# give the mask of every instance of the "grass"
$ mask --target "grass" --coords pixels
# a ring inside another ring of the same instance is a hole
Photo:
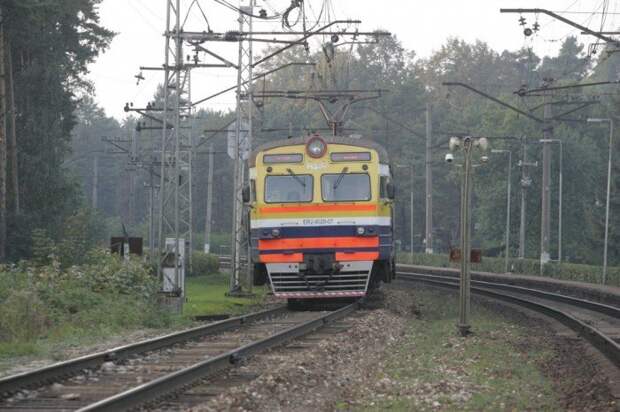
[[[175,329],[191,326],[191,318],[196,315],[235,314],[249,311],[265,297],[266,288],[254,288],[255,298],[232,298],[225,296],[228,289],[228,276],[220,273],[195,277],[188,277],[186,287],[188,300],[184,307],[183,316],[175,315],[160,309],[155,305],[149,305],[132,295],[114,295],[94,292],[81,286],[54,289],[47,298],[59,303],[55,306],[42,303],[33,292],[27,290],[13,292],[9,301],[0,299],[0,306],[4,311],[0,320],[5,324],[15,329],[14,338],[8,339],[0,332],[0,371],[10,368],[18,364],[39,359],[49,359],[60,360],[70,356],[72,348],[87,347],[136,332],[147,331],[154,334],[163,334]],[[60,312],[59,305],[63,308],[68,304],[72,310]]]
[[[379,379],[385,377],[398,383],[399,390],[394,394],[372,398],[368,403],[367,410],[382,410],[387,409],[399,411],[420,410],[488,410],[561,410],[552,388],[552,382],[544,376],[539,367],[552,355],[526,328],[480,305],[472,305],[472,327],[474,334],[464,339],[456,335],[457,307],[455,295],[420,288],[416,293],[416,302],[422,313],[421,319],[412,320],[408,326],[405,344],[399,346],[391,355],[383,371],[379,372]]]
[[[239,314],[245,312],[262,301],[266,293],[266,289],[262,287],[255,287],[253,291],[255,298],[237,298],[227,297],[226,293],[229,289],[229,274],[218,273],[218,274],[205,275],[186,278],[187,301],[184,307],[184,315],[189,316],[223,314]]]

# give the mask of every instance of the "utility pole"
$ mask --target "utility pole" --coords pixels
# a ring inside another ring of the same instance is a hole
[[[93,172],[92,195],[92,205],[93,209],[98,209],[98,193],[99,171],[99,155],[95,152],[93,159]]]
[[[612,159],[613,147],[614,125],[614,120],[611,118],[589,118],[586,120],[590,123],[609,122],[609,141],[608,156],[607,179],[607,183],[606,198],[604,240],[603,263],[602,285],[606,285],[607,271],[608,249],[609,221],[610,211],[611,180],[612,176]]]
[[[155,257],[155,221],[154,217],[155,207],[155,197],[154,174],[154,164],[155,158],[152,158],[149,167],[149,231],[149,252],[151,264],[157,262],[157,259]]]
[[[463,153],[460,215],[460,251],[461,257],[459,291],[459,319],[457,325],[458,332],[462,336],[467,336],[470,332],[470,300],[471,292],[470,287],[471,279],[470,274],[471,246],[470,242],[471,220],[471,173],[473,168],[472,161],[474,148],[478,148],[481,152],[485,152],[488,148],[488,140],[484,138],[475,139],[468,136],[463,138],[455,137],[450,138],[449,146],[451,152],[460,149]],[[484,156],[480,159],[484,161]]]
[[[425,219],[425,226],[426,232],[425,236],[426,242],[425,251],[428,255],[433,253],[433,245],[432,202],[432,107],[430,103],[427,103],[426,108],[426,151],[425,158],[426,174],[425,172],[426,180],[426,184],[425,188],[426,196],[426,205],[425,210],[426,214]]]
[[[158,274],[163,281],[162,263],[167,262],[173,265],[171,276],[167,281],[171,286],[173,294],[179,297],[184,296],[184,281],[182,271],[186,262],[180,261],[181,241],[189,242],[189,250],[184,251],[191,256],[192,243],[191,182],[191,136],[182,131],[182,121],[191,119],[192,109],[190,90],[191,83],[190,72],[191,68],[184,64],[181,0],[166,0],[167,7],[166,14],[164,79],[164,93],[162,119],[161,166],[158,227]],[[166,246],[166,239],[173,241]],[[162,68],[153,68],[154,71]]]
[[[412,163],[411,168],[411,180],[410,185],[411,183],[410,204],[410,252],[411,264],[414,264],[414,247],[413,249],[414,241],[414,181],[415,177],[414,175],[415,169]]]
[[[460,290],[459,309],[459,322],[457,326],[459,332],[462,336],[466,336],[470,331],[469,317],[470,311],[470,245],[471,193],[470,183],[471,173],[471,160],[472,144],[471,139],[463,142],[464,159],[461,192],[461,209],[460,213],[461,217],[461,236],[460,240],[461,262]]]
[[[129,223],[132,224],[135,222],[136,194],[136,180],[137,162],[138,158],[137,153],[137,141],[138,131],[134,130],[130,140],[130,160],[128,168],[127,167],[129,182],[129,214]]]
[[[544,265],[549,262],[550,258],[549,250],[550,242],[550,185],[551,163],[551,154],[549,142],[553,137],[553,128],[550,121],[552,117],[551,110],[551,106],[545,94],[544,111],[544,126],[543,133],[544,139],[542,153],[542,198],[541,221],[541,242],[540,265],[540,274],[543,274]]]
[[[11,165],[11,183],[14,201],[13,205],[15,214],[19,215],[21,210],[20,205],[19,180],[18,167],[18,162],[17,129],[17,114],[15,100],[15,91],[11,48],[7,38],[7,43],[6,47],[8,68],[8,78],[10,98],[11,128],[11,133],[9,137],[8,148]]]
[[[212,195],[213,191],[213,184],[214,162],[214,149],[213,144],[209,144],[208,167],[207,195],[207,202],[205,224],[204,249],[205,253],[211,253],[210,243],[211,223],[212,209],[213,199]]]
[[[491,153],[504,153],[508,155],[507,178],[507,191],[506,214],[505,239],[505,259],[504,272],[507,273],[509,272],[510,238],[510,229],[511,195],[511,180],[512,158],[512,152],[509,150],[503,150],[499,149],[497,150],[492,150]]]
[[[521,191],[520,223],[519,240],[519,259],[524,259],[525,255],[525,238],[526,226],[527,188],[532,184],[528,174],[527,168],[529,165],[527,162],[527,141],[524,137],[522,145],[522,161],[518,164],[521,168],[521,179],[520,183]]]
[[[4,27],[4,16],[3,11],[0,7],[0,107],[0,114],[1,118],[0,127],[0,262],[4,261],[6,257],[6,217],[7,195],[7,144],[6,133],[7,129],[6,78],[6,63],[5,59],[6,55],[6,45]]]
[[[236,119],[234,148],[234,171],[232,247],[231,274],[229,294],[238,294],[243,292],[240,279],[242,270],[241,263],[241,258],[244,228],[243,223],[243,203],[242,194],[244,183],[245,166],[244,161],[251,150],[252,130],[252,80],[253,59],[252,42],[252,16],[255,0],[250,0],[249,6],[240,6],[239,20],[239,33],[244,33],[247,25],[248,37],[239,37],[237,76]],[[250,291],[252,283],[250,279],[251,267],[248,257],[246,288]],[[243,131],[245,139],[245,143],[241,138]],[[248,232],[248,243],[250,237]]]

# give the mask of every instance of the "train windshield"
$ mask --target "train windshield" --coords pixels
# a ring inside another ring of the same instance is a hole
[[[371,199],[370,180],[368,174],[348,174],[344,171],[339,174],[325,174],[321,176],[322,192],[323,201],[367,201]]]
[[[313,183],[313,179],[311,175],[303,175],[292,174],[288,175],[284,175],[274,176],[276,175],[267,176],[265,182],[265,193],[264,197],[266,203],[283,203],[306,202],[312,201]]]

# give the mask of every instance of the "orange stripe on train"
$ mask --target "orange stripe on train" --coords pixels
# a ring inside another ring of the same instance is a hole
[[[303,262],[303,253],[294,253],[292,254],[274,254],[260,255],[259,257],[261,263],[299,263]]]
[[[360,205],[356,204],[342,204],[336,205],[322,204],[320,205],[296,206],[264,207],[260,207],[260,213],[270,214],[268,213],[295,213],[316,212],[359,211],[366,211],[368,212],[377,210],[377,204],[364,204]]]
[[[345,248],[349,247],[353,248],[364,247],[379,247],[379,238],[376,236],[372,237],[326,237],[304,238],[269,239],[260,239],[258,246],[259,250],[277,250],[300,249],[331,248]]]

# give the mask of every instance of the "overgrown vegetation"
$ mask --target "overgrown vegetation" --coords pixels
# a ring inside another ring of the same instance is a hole
[[[218,273],[219,269],[219,256],[212,254],[208,254],[197,251],[192,252],[192,272],[188,275],[192,276],[209,275]]]
[[[560,264],[556,263],[549,263],[544,266],[542,275],[559,279],[593,283],[602,283],[602,267],[589,265],[564,262]],[[408,263],[417,265],[441,267],[449,267],[456,268],[460,267],[458,262],[450,262],[447,254],[433,254],[413,253],[413,261],[410,253],[400,253],[397,260],[401,263]],[[509,259],[509,272],[528,275],[540,275],[540,261],[532,259]],[[481,263],[471,263],[472,270],[477,271],[497,273],[504,273],[505,261],[503,258],[490,257],[483,257]],[[620,286],[620,267],[609,267],[608,270],[606,284],[616,286]]]
[[[385,379],[398,383],[395,393],[377,398],[370,395],[368,410],[392,410],[399,411],[422,410],[469,410],[474,411],[559,410],[560,406],[551,381],[540,369],[552,355],[542,339],[536,337],[524,326],[520,326],[489,309],[476,305],[472,307],[472,321],[474,335],[464,339],[456,335],[457,311],[457,300],[443,292],[420,288],[415,291],[416,304],[420,309],[421,317],[410,321],[405,343],[394,352],[384,367],[377,370],[377,379],[380,383]]]
[[[56,256],[51,255],[48,263],[39,260],[0,267],[0,357],[42,352],[56,344],[77,340],[84,343],[134,328],[159,328],[169,326],[178,319],[159,307],[157,299],[159,283],[144,263],[138,259],[122,260],[102,250],[95,249],[85,254],[81,264],[64,268]]]
[[[250,310],[253,305],[257,305],[264,299],[267,289],[264,287],[255,287],[252,292],[256,295],[252,298],[233,298],[225,296],[229,289],[229,275],[219,273],[206,276],[204,275],[188,278],[186,284],[188,299],[184,308],[184,314],[189,317],[202,315],[225,314],[238,314]]]

